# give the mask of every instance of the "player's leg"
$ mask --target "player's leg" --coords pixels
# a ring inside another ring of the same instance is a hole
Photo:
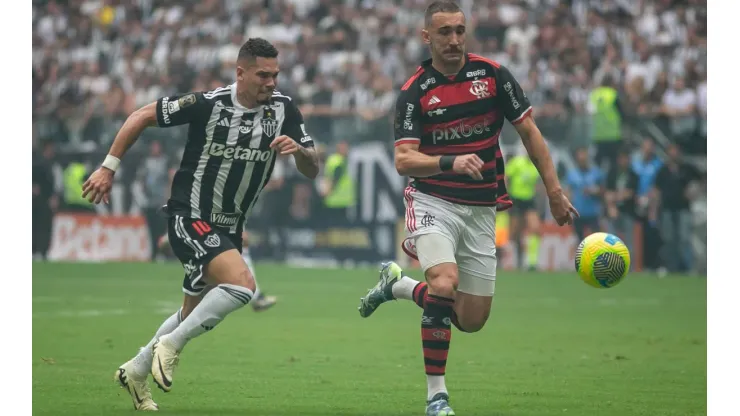
[[[527,266],[529,270],[535,270],[539,261],[540,231],[540,217],[534,206],[534,201],[531,201],[531,205],[525,213],[525,233],[524,231],[527,251]]]
[[[237,248],[241,246],[240,237],[229,236],[211,227],[203,221],[176,216],[171,220],[170,241],[173,249],[183,263],[187,273],[183,285],[183,290],[187,295],[198,296],[209,285],[214,287],[203,295],[202,299],[172,332],[159,338],[153,346],[153,355],[151,373],[158,386],[165,391],[170,391],[172,384],[172,377],[179,360],[179,354],[190,340],[212,329],[228,315],[249,303],[253,296],[255,285],[251,274]]]
[[[186,295],[182,307],[164,321],[157,330],[153,337],[146,346],[142,347],[134,358],[125,363],[118,368],[114,377],[115,381],[129,392],[136,410],[158,410],[157,404],[153,402],[151,392],[147,383],[147,377],[151,370],[152,360],[153,346],[158,339],[162,336],[171,333],[180,323],[197,305],[200,301],[201,297]]]
[[[250,304],[253,310],[257,312],[266,310],[275,305],[277,301],[276,297],[272,296],[267,296],[260,288],[253,261],[250,254],[248,244],[248,235],[245,230],[242,234],[243,247],[242,250],[242,257],[251,272],[254,279],[256,288],[252,302]]]
[[[416,295],[416,302],[421,304],[423,310],[421,328],[423,352],[428,391],[427,398],[427,415],[446,414],[454,414],[449,406],[449,396],[445,382],[446,365],[451,338],[451,326],[454,312],[455,294],[458,284],[458,270],[455,258],[456,245],[449,236],[434,233],[417,236],[415,244],[421,267],[424,272],[426,283],[417,285],[417,293],[411,293],[412,298]]]
[[[468,226],[461,236],[458,247],[457,256],[459,275],[459,283],[456,294],[455,311],[453,315],[453,324],[460,330],[464,332],[476,332],[482,329],[489,317],[494,293],[497,264],[495,241],[495,209],[486,207],[474,207],[472,211],[472,215],[465,220]]]

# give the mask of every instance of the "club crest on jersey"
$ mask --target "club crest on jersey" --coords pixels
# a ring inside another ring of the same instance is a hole
[[[269,109],[264,110],[264,115],[261,121],[261,125],[264,133],[269,137],[273,137],[277,131],[278,123],[274,116],[274,112]]]
[[[209,247],[214,248],[219,246],[220,244],[220,237],[216,234],[211,234],[204,240],[204,244]]]
[[[488,86],[488,80],[474,80],[469,91],[479,99],[490,97],[490,94]]]

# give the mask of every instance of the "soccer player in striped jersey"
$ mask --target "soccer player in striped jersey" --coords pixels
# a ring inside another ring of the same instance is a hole
[[[430,46],[432,58],[424,62],[402,88],[396,106],[395,135],[395,164],[399,173],[412,179],[405,192],[407,238],[402,245],[406,253],[419,260],[427,282],[419,282],[405,275],[397,264],[390,262],[383,265],[378,283],[361,301],[359,308],[362,317],[370,316],[383,302],[396,299],[412,300],[423,309],[421,328],[423,353],[428,385],[426,416],[454,415],[444,379],[452,326],[463,332],[477,332],[483,327],[490,313],[496,273],[495,221],[496,207],[504,204],[508,198],[504,183],[504,164],[498,141],[505,118],[515,126],[546,187],[552,212],[559,225],[570,223],[578,214],[564,195],[546,145],[532,117],[532,109],[518,82],[506,68],[495,62],[465,51],[466,19],[459,6],[451,1],[434,1],[426,10],[422,40]]]
[[[83,187],[83,195],[96,204],[108,200],[113,177],[123,155],[145,128],[152,126],[163,127],[188,124],[189,128],[181,164],[173,180],[171,196],[166,207],[169,242],[186,271],[182,287],[185,294],[183,306],[163,323],[149,343],[136,357],[119,367],[115,376],[118,383],[129,391],[136,409],[157,410],[146,381],[147,373],[151,373],[156,384],[166,393],[172,389],[173,374],[186,343],[212,329],[228,315],[249,303],[253,298],[256,285],[252,274],[241,255],[243,225],[271,174],[277,155],[293,155],[298,171],[312,179],[318,175],[319,165],[312,138],[306,132],[301,113],[291,99],[275,91],[279,71],[276,48],[266,40],[257,38],[248,40],[240,49],[236,62],[236,80],[234,84],[205,93],[195,92],[161,98],[133,113],[122,126],[101,168],[95,171]]]

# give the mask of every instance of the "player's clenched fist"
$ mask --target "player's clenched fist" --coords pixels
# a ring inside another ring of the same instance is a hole
[[[270,148],[275,149],[279,152],[280,155],[287,155],[295,153],[299,150],[299,145],[292,139],[288,136],[282,135],[272,140],[274,141],[270,144]]]
[[[93,203],[98,204],[102,201],[108,204],[109,202],[109,195],[112,185],[114,172],[108,168],[100,167],[93,173],[83,185],[83,190],[82,197]]]
[[[483,178],[481,171],[484,164],[480,157],[475,154],[469,154],[456,157],[453,164],[453,171],[460,174],[466,174],[477,180],[482,180]]]

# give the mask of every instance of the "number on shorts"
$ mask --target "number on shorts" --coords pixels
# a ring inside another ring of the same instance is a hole
[[[198,234],[202,236],[207,233],[211,231],[211,227],[206,223],[202,221],[199,220],[192,223],[193,228],[195,229]]]

